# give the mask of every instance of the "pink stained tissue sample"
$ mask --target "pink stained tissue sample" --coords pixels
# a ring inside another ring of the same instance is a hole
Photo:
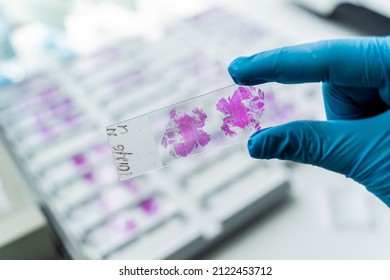
[[[200,108],[194,108],[191,114],[176,111],[175,109],[171,110],[169,114],[169,122],[167,126],[161,143],[164,147],[169,150],[170,155],[177,158],[181,157],[185,157],[191,153],[196,148],[200,145],[203,147],[207,145],[211,139],[210,135],[203,130],[207,116]]]
[[[112,231],[116,234],[118,238],[126,238],[131,235],[134,234],[137,229],[137,226],[134,220],[130,217],[120,217],[122,218],[117,218],[109,221],[109,225]]]
[[[148,198],[140,203],[139,206],[145,214],[151,215],[156,213],[159,207],[158,208],[158,204],[156,200],[157,199],[152,198]]]
[[[219,100],[216,106],[217,110],[223,114],[223,123],[220,129],[228,136],[234,137],[236,133],[233,128],[238,128],[246,130],[251,129],[260,130],[261,126],[259,121],[264,112],[264,92],[261,90],[254,87],[246,87],[240,86],[234,91],[233,95],[228,97],[227,99],[223,98]]]
[[[86,155],[81,154],[77,154],[72,157],[72,159],[73,163],[77,166],[81,166],[85,165],[87,160],[85,156]]]

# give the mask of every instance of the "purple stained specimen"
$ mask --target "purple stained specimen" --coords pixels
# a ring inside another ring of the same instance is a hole
[[[196,148],[200,145],[203,147],[207,145],[211,139],[210,135],[201,129],[204,127],[207,116],[200,108],[194,108],[191,115],[182,112],[178,112],[174,109],[170,111],[169,115],[170,119],[165,131],[161,144],[167,149],[169,149],[170,156],[179,157],[185,157],[191,153]]]
[[[153,214],[157,211],[158,207],[158,206],[157,202],[155,198],[148,198],[140,203],[139,205],[143,212],[147,214]]]
[[[56,133],[55,132],[52,128],[44,126],[43,125],[40,129],[41,134],[44,135],[45,139],[50,139],[48,140],[52,139],[56,137]]]
[[[77,124],[77,122],[79,118],[79,115],[68,115],[64,117],[64,121],[65,121],[67,125],[72,126],[78,125]]]
[[[130,234],[133,234],[136,230],[137,226],[135,221],[130,217],[123,217],[121,218],[117,218],[109,221],[109,224],[111,228],[115,233],[119,235],[118,237],[125,238]]]
[[[101,154],[108,154],[110,151],[110,146],[105,143],[101,143],[103,144],[99,144],[93,147],[93,149],[96,153]]]
[[[94,174],[92,172],[88,172],[84,174],[83,175],[84,180],[88,181],[89,183],[93,183],[94,181]]]
[[[217,110],[223,114],[223,123],[221,127],[222,131],[228,136],[234,137],[237,133],[233,129],[235,128],[260,130],[261,126],[259,121],[264,112],[264,92],[261,90],[254,87],[245,87],[241,86],[236,89],[231,97],[229,96],[227,99],[223,98],[219,100],[216,106]]]
[[[55,116],[62,116],[70,113],[73,107],[73,102],[70,98],[66,98],[62,100],[61,101],[51,105],[50,107],[52,115]]]
[[[130,220],[127,220],[124,225],[124,230],[129,231],[131,231],[135,230],[136,226],[134,221]]]
[[[77,166],[81,166],[85,165],[85,164],[87,160],[85,156],[86,155],[81,154],[77,154],[72,157],[72,159],[73,163]]]
[[[45,90],[39,94],[40,97],[42,102],[44,103],[48,103],[51,102],[55,99],[56,95],[54,94],[58,93],[58,87],[54,86]]]
[[[128,180],[122,183],[122,184],[126,190],[130,191],[131,192],[136,194],[139,193],[140,189],[138,184],[133,180]]]

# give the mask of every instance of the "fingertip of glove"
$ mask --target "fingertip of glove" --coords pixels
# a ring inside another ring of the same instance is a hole
[[[245,61],[245,58],[243,57],[238,57],[232,61],[228,67],[228,71],[233,80],[236,84],[240,84],[242,83],[241,78],[240,71],[242,68],[243,61]]]
[[[253,134],[252,134],[247,143],[247,147],[249,154],[252,158],[256,158],[257,159],[262,157],[259,154],[259,147],[258,142],[259,144],[259,139],[258,139],[260,135],[261,134],[267,130],[269,129],[267,127],[266,129],[262,129],[257,131]]]
[[[254,144],[255,140],[253,139],[249,139],[248,143],[247,144],[248,154],[249,152],[250,157],[257,159],[258,158],[256,153],[255,150],[255,142]]]
[[[228,71],[231,77],[236,84],[240,85],[249,86],[261,84],[268,82],[268,81],[261,78],[257,77],[253,71],[253,65],[251,57],[238,57],[232,61],[228,67]]]

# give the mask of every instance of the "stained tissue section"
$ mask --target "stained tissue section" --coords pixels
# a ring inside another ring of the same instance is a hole
[[[203,147],[207,145],[211,139],[209,134],[201,129],[205,126],[205,122],[208,116],[199,108],[194,108],[191,115],[182,112],[178,112],[174,109],[169,112],[169,122],[166,128],[162,141],[162,145],[169,150],[170,155],[176,157],[185,157],[191,153],[196,148],[200,145]]]
[[[236,89],[231,97],[229,96],[227,99],[223,98],[219,100],[216,106],[217,110],[223,114],[223,123],[220,129],[228,136],[234,137],[236,134],[235,128],[255,130],[260,130],[261,126],[259,121],[264,112],[264,92],[256,87],[245,87],[241,86]]]

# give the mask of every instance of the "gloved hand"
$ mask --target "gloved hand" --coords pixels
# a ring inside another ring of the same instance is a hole
[[[315,165],[343,174],[362,184],[390,208],[390,37],[371,37],[365,38],[326,41],[283,48],[264,52],[248,57],[239,57],[230,64],[229,72],[236,84],[253,85],[268,82],[286,83],[323,82],[323,94],[326,114],[328,121],[297,121],[261,130],[253,134],[247,143],[251,157],[266,159],[276,158]]]

